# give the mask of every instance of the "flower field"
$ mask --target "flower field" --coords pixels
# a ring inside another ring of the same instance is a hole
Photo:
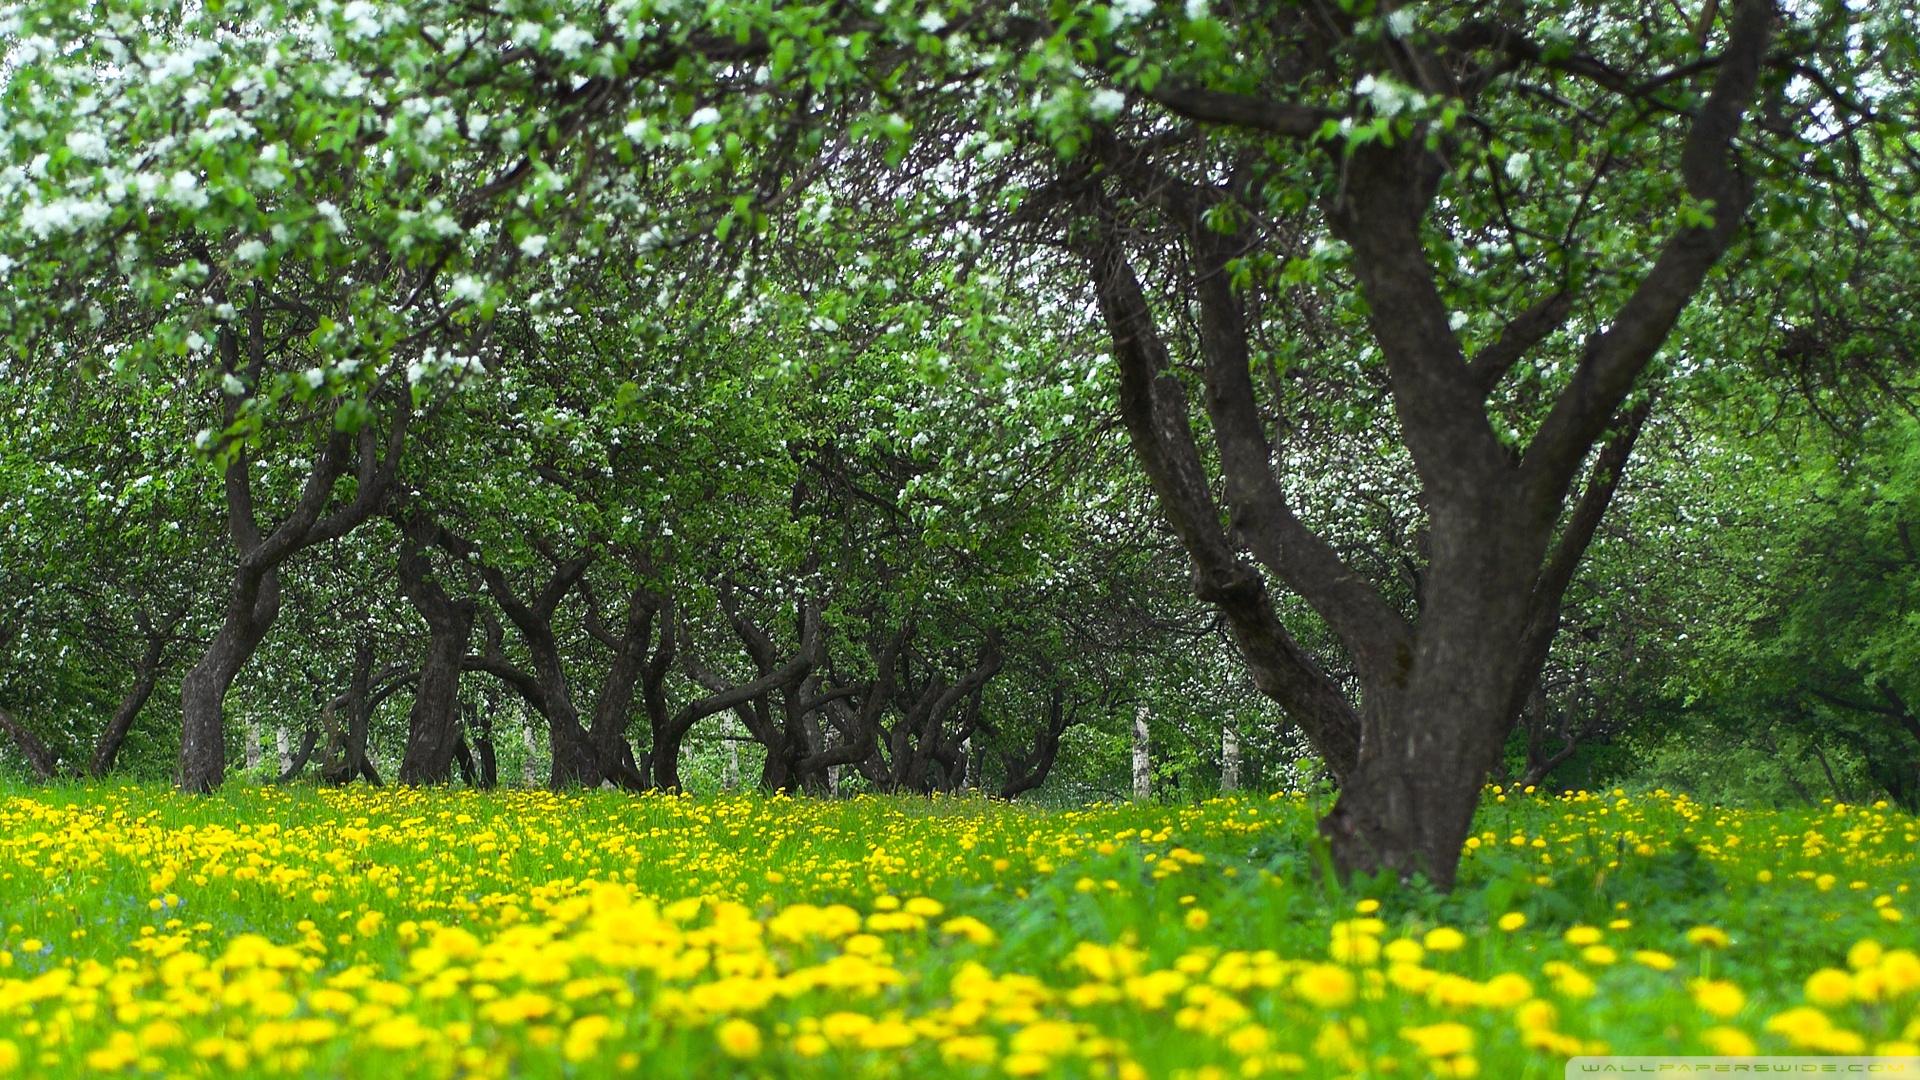
[[[1489,794],[1456,894],[1325,885],[1311,831],[1319,807],[1298,796],[1046,812],[974,800],[811,800],[253,788],[197,799],[143,787],[53,788],[0,795],[0,1069],[24,1075],[645,1076],[1556,1076],[1575,1053],[1915,1052],[1920,1036],[1916,821],[1882,806],[1781,813],[1719,810],[1669,796]]]

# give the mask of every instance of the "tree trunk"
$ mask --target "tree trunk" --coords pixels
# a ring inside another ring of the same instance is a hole
[[[381,781],[367,754],[371,712],[403,680],[390,683],[376,695],[373,685],[374,644],[370,632],[363,632],[356,641],[353,664],[347,690],[327,704],[322,716],[336,715],[343,706],[347,714],[346,726],[342,731],[337,724],[330,725],[330,735],[335,744],[330,748],[322,775],[323,782],[338,786],[349,784],[358,776],[375,786],[381,786]]]
[[[646,587],[637,585],[630,590],[625,615],[617,630],[602,625],[592,590],[582,587],[589,601],[588,627],[591,634],[613,651],[613,658],[596,694],[589,735],[596,762],[594,770],[599,778],[631,791],[643,791],[649,783],[633,763],[628,737],[637,688],[644,700],[644,686],[651,667],[650,651],[657,617],[664,635],[673,634],[670,602]]]
[[[524,756],[523,761],[523,782],[526,787],[533,787],[538,781],[537,747],[533,728],[529,725],[523,725],[521,731]]]
[[[726,751],[726,759],[723,769],[722,785],[723,789],[730,792],[736,790],[740,783],[740,771],[737,741],[734,738],[734,732],[730,713],[721,713],[720,728]]]
[[[414,786],[450,782],[455,749],[464,747],[458,727],[460,678],[477,611],[470,598],[453,599],[433,577],[425,546],[432,537],[421,537],[417,528],[410,530],[398,564],[402,591],[429,626],[429,643],[409,716],[407,741],[399,773],[399,782]]]
[[[24,726],[7,710],[0,708],[0,726],[14,741],[40,780],[51,780],[57,775],[58,767],[57,759],[37,734]]]
[[[302,772],[312,757],[320,738],[320,729],[310,724],[305,730],[299,749],[284,761],[282,770],[279,778],[281,783],[291,782]]]
[[[469,718],[467,729],[472,738],[478,774],[478,786],[484,790],[492,790],[498,787],[497,753],[493,738],[493,722],[498,706],[497,692],[489,687],[484,707],[479,701],[471,703],[468,714]]]
[[[1711,215],[1667,229],[1645,271],[1617,308],[1598,312],[1573,374],[1522,447],[1502,441],[1487,400],[1522,359],[1560,330],[1575,302],[1557,292],[1537,301],[1471,358],[1455,329],[1442,279],[1455,271],[1430,261],[1428,216],[1453,164],[1439,134],[1357,144],[1331,140],[1322,212],[1335,237],[1346,244],[1369,311],[1369,332],[1389,378],[1394,421],[1413,464],[1432,548],[1417,607],[1403,608],[1344,561],[1337,548],[1294,513],[1269,434],[1271,422],[1251,380],[1256,358],[1238,271],[1269,240],[1233,162],[1191,172],[1186,161],[1165,167],[1151,145],[1127,143],[1114,128],[1094,127],[1088,149],[1103,171],[1064,178],[1081,212],[1069,238],[1087,263],[1119,373],[1119,403],[1130,441],[1165,514],[1193,560],[1196,594],[1225,615],[1258,686],[1300,724],[1343,787],[1323,826],[1340,873],[1425,873],[1440,889],[1451,887],[1484,777],[1495,762],[1554,626],[1563,589],[1612,493],[1610,477],[1594,477],[1569,518],[1568,495],[1599,440],[1631,416],[1634,388],[1742,224],[1753,183],[1734,151],[1779,15],[1772,0],[1737,0],[1727,20],[1727,41],[1673,159],[1688,198],[1713,207]],[[1200,455],[1185,392],[1125,247],[1155,230],[1126,219],[1117,198],[1155,214],[1183,235],[1181,302],[1194,315],[1212,455]],[[1358,678],[1358,708],[1279,625],[1265,591],[1267,575],[1301,597],[1336,635]],[[1200,94],[1157,98],[1174,115],[1270,138],[1318,139],[1319,120],[1275,126],[1272,110],[1217,108],[1237,95]]]
[[[224,736],[224,700],[237,674],[250,659],[278,615],[280,594],[276,568],[253,574],[243,565],[229,600],[224,623],[182,683],[182,734],[176,785],[185,792],[208,793],[224,782],[226,771]]]
[[[1005,758],[1006,778],[999,792],[1000,799],[1011,800],[1042,785],[1057,759],[1062,734],[1075,723],[1079,706],[1067,707],[1064,687],[1056,682],[1050,693],[1047,725],[1034,749],[1022,759]]]
[[[1363,714],[1367,732],[1355,770],[1344,780],[1336,804],[1319,826],[1330,842],[1336,864],[1348,873],[1393,872],[1403,880],[1422,873],[1440,890],[1451,890],[1458,860],[1490,769],[1495,766],[1515,719],[1510,710],[1510,689],[1522,659],[1519,645],[1529,606],[1525,585],[1501,580],[1515,566],[1537,566],[1538,553],[1503,551],[1493,530],[1436,522],[1432,568],[1409,673],[1397,693],[1374,695]]]
[[[1145,801],[1151,798],[1150,748],[1148,723],[1149,711],[1148,706],[1142,702],[1137,708],[1132,728],[1132,795],[1135,801]]]
[[[166,650],[171,643],[178,627],[177,619],[156,628],[143,613],[139,618],[146,640],[144,653],[136,665],[134,681],[122,698],[107,726],[97,741],[88,771],[96,779],[104,777],[112,768],[134,722],[149,700],[158,683]]]
[[[470,788],[478,787],[478,779],[474,757],[465,738],[456,738],[453,757],[458,766],[462,782]],[[403,782],[405,782],[403,769]]]
[[[1239,735],[1236,722],[1231,718],[1222,726],[1222,767],[1221,788],[1223,792],[1236,792],[1240,786],[1241,753]]]

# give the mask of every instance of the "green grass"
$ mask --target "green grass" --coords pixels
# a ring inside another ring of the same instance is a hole
[[[1489,795],[1457,892],[1326,880],[1312,825],[1320,808],[1294,797],[1039,811],[978,800],[705,798],[233,787],[206,799],[138,785],[0,791],[0,1065],[43,1075],[583,1075],[955,1076],[1058,1075],[1556,1076],[1570,1052],[1915,1052],[1920,963],[1915,957],[1916,821],[1885,807],[1832,807],[1795,813],[1718,810],[1669,797]]]

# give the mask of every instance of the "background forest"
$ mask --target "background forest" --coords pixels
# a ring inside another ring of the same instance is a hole
[[[1056,5],[1045,18],[1011,9],[474,10],[330,4],[124,11],[48,3],[8,14],[3,251],[9,343],[0,370],[0,762],[14,776],[123,775],[211,787],[230,765],[251,780],[918,792],[963,790],[1066,801],[1128,797],[1143,717],[1157,798],[1335,782],[1293,714],[1249,676],[1232,620],[1194,593],[1199,556],[1170,522],[1131,447],[1093,231],[1132,254],[1177,377],[1199,386],[1211,347],[1204,236],[1248,237],[1232,259],[1259,416],[1292,511],[1393,610],[1416,616],[1434,587],[1429,480],[1410,449],[1380,282],[1336,192],[1381,147],[1440,147],[1448,163],[1425,239],[1461,342],[1514,353],[1487,383],[1490,434],[1511,450],[1534,436],[1669,224],[1724,251],[1654,358],[1571,457],[1604,493],[1544,660],[1490,779],[1557,789],[1629,785],[1755,805],[1884,799],[1920,811],[1920,429],[1916,400],[1909,11],[1814,5],[1778,17],[1748,134],[1732,145],[1751,201],[1721,222],[1669,166],[1766,4],[1652,12],[1641,5],[1559,5],[1534,52],[1474,34],[1496,5],[1331,5],[1275,6]],[[1271,604],[1312,667],[1356,699],[1368,678],[1323,608],[1275,582]],[[1348,86],[1376,71],[1300,128],[1334,150],[1276,152],[1288,124],[1220,110],[1234,88]],[[1150,167],[1228,192],[1186,240],[1178,200],[1134,174]],[[1452,98],[1419,82],[1428,53],[1454,65]],[[1339,43],[1322,69],[1290,67],[1319,33]]]

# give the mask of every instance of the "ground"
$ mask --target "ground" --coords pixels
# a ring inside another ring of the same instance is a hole
[[[1121,805],[1043,811],[974,799],[794,799],[233,787],[210,799],[116,786],[0,790],[0,1069],[34,1075],[645,1076],[1558,1076],[1577,1053],[1915,1053],[1920,1036],[1916,820],[1882,805],[1779,812],[1713,809],[1670,794],[1490,792],[1454,895],[1379,883],[1333,886],[1311,826],[1323,806],[1303,796],[1225,798],[1191,806]]]

